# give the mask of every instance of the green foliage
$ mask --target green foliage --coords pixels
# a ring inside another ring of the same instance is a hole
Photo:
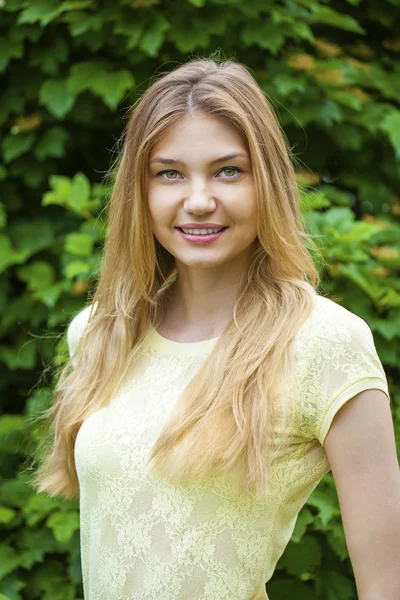
[[[400,40],[395,29],[398,2],[385,0],[377,7],[373,0],[360,1],[284,0],[195,0],[163,2],[159,0],[1,0],[0,5],[0,163],[0,346],[2,415],[0,419],[0,600],[81,600],[83,595],[80,565],[78,504],[36,494],[28,484],[27,463],[43,432],[32,418],[52,403],[55,371],[67,358],[65,331],[70,318],[81,308],[97,274],[105,230],[102,211],[110,192],[103,179],[112,159],[113,144],[123,128],[123,116],[148,85],[157,68],[168,70],[194,54],[207,56],[217,48],[249,66],[274,104],[298,165],[297,172],[303,216],[324,260],[319,266],[323,280],[322,291],[368,321],[389,380],[397,444],[399,439],[400,271],[400,199],[398,189],[400,170]],[[291,539],[267,588],[270,600],[354,600],[356,593],[333,477],[328,473],[301,510]]]

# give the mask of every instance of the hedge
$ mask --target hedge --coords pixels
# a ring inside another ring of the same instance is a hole
[[[122,131],[128,109],[157,75],[193,57],[206,56],[217,50],[221,58],[232,58],[248,66],[278,111],[279,118],[301,167],[296,169],[303,211],[309,231],[315,235],[324,261],[319,267],[323,281],[320,290],[366,320],[373,332],[377,350],[388,377],[397,445],[399,451],[400,413],[399,367],[400,361],[400,194],[400,74],[399,1],[343,0],[163,0],[0,0],[0,156],[0,361],[1,365],[0,468],[0,600],[83,600],[79,545],[79,504],[37,494],[29,484],[31,456],[43,433],[34,416],[51,404],[57,374],[67,357],[66,324],[84,305],[97,277],[105,229],[103,209],[110,192],[104,177],[116,155],[116,142]],[[292,537],[266,590],[272,600],[355,600],[356,590],[332,474],[328,472],[301,511]]]

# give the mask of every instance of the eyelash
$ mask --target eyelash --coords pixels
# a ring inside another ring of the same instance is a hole
[[[234,179],[242,173],[243,173],[243,170],[237,167],[229,166],[227,166],[222,169],[219,172],[223,171],[227,169],[233,169],[237,171],[236,175],[232,177],[226,177],[226,179]],[[161,172],[157,173],[157,177],[169,172],[179,172],[173,169],[166,169],[168,170],[159,171]],[[167,179],[167,178],[163,180],[175,181],[174,180],[176,179]]]

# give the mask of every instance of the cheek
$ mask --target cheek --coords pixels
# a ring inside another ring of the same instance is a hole
[[[230,209],[233,217],[237,219],[237,221],[247,225],[255,220],[256,216],[256,201],[254,191],[253,189],[249,188],[249,190],[244,191],[244,190],[232,197],[228,203],[228,207],[230,205]]]
[[[161,199],[159,194],[157,194],[155,189],[150,187],[148,191],[147,198],[149,211],[154,227],[163,219],[163,214],[165,211],[165,202]]]
[[[158,200],[153,203],[149,202],[149,209],[152,226],[154,232],[160,232],[161,235],[167,229],[171,228],[172,224],[176,221],[176,215],[174,211],[172,206],[163,201],[162,203]]]

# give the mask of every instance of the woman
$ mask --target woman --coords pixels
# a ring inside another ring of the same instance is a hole
[[[387,382],[368,325],[360,318],[316,291],[320,279],[304,242],[313,243],[302,222],[294,170],[283,134],[268,100],[245,67],[233,61],[192,60],[154,82],[134,107],[128,122],[109,209],[109,223],[100,276],[91,302],[69,323],[68,340],[73,370],[67,364],[57,385],[55,403],[47,415],[54,424],[54,443],[37,476],[38,492],[80,499],[82,570],[86,600],[266,599],[265,586],[291,537],[299,511],[323,476],[332,468],[337,483],[346,534],[360,599],[394,590],[396,573],[389,553],[399,549],[398,540],[389,534],[399,511],[399,480]],[[346,402],[346,412],[333,422],[334,416]],[[375,430],[373,454],[368,436]],[[384,578],[375,569],[384,566]]]

